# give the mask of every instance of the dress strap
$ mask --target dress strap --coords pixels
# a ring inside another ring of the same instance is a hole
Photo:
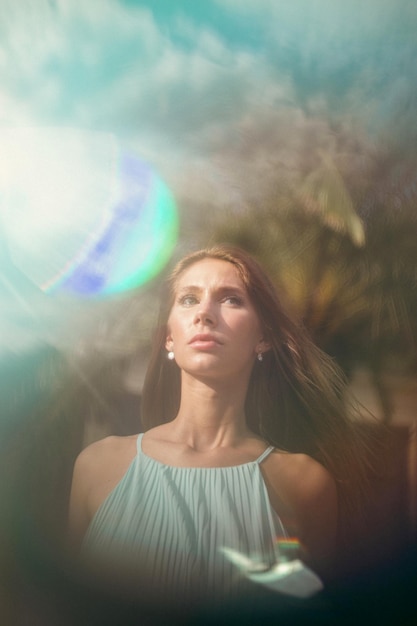
[[[142,451],[142,442],[143,434],[145,433],[140,433],[137,438],[137,451],[139,455]]]
[[[264,451],[256,460],[255,462],[258,464],[259,464],[274,450],[274,446],[269,446]]]

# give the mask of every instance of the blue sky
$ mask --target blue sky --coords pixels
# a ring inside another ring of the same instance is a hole
[[[77,162],[82,175],[73,174],[71,181],[80,183],[65,200],[85,196],[88,174],[96,181],[104,181],[106,154],[99,146],[112,144],[112,137],[153,163],[181,203],[184,197],[191,204],[207,197],[213,203],[240,204],[280,169],[290,175],[296,168],[307,137],[315,136],[315,142],[331,152],[334,141],[334,121],[353,131],[363,146],[389,140],[405,147],[415,145],[417,98],[417,2],[410,0],[94,0],[0,0],[0,135],[9,137],[0,153],[0,169],[11,171],[12,160],[4,147],[14,145],[9,133],[18,128],[35,128],[40,140],[29,154],[26,143],[14,159],[17,163],[24,152],[35,164],[38,150],[56,150],[55,172],[73,171]],[[68,220],[68,210],[42,218],[33,211],[25,221],[26,230],[0,205],[9,235],[22,237],[16,246],[26,246],[29,260],[39,256],[39,237],[47,218],[49,236],[65,229],[69,236],[87,209],[74,200],[72,227]],[[69,129],[74,131],[78,145],[68,139]]]
[[[225,124],[249,113],[256,102],[275,107],[289,100],[294,106],[309,107],[314,99],[322,99],[333,112],[347,112],[356,104],[365,119],[371,105],[381,124],[387,123],[397,110],[406,110],[415,99],[415,68],[417,5],[413,0],[351,0],[347,3],[340,0],[206,0],[200,3],[193,0],[56,0],[3,0],[0,9],[0,88],[1,98],[0,123],[2,127],[17,124],[65,124],[116,131],[145,140],[159,135],[169,143],[173,138],[189,143],[212,124]]]

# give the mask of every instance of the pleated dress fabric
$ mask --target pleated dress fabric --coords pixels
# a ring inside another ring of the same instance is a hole
[[[137,453],[125,475],[96,512],[85,535],[82,547],[82,557],[110,566],[114,576],[127,572],[134,586],[135,577],[139,586],[173,597],[188,593],[224,597],[244,586],[244,577],[241,571],[225,557],[222,548],[230,548],[259,563],[273,564],[276,560],[276,539],[287,536],[284,527],[271,505],[259,465],[274,448],[267,448],[256,461],[229,467],[175,467],[159,462],[142,452],[142,433],[137,440]]]

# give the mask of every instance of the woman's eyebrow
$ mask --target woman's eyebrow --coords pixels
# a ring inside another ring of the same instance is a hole
[[[191,292],[195,293],[196,292],[198,293],[202,291],[203,289],[203,287],[195,285],[185,285],[187,286],[179,287],[178,289],[178,293],[186,293]]]
[[[218,293],[233,293],[238,294],[243,296],[246,295],[246,291],[241,288],[241,287],[234,285],[222,285],[217,288]]]
[[[234,293],[239,294],[243,296],[246,294],[245,290],[238,286],[234,285],[221,285],[213,287],[213,291],[216,293]],[[178,293],[180,294],[192,292],[193,293],[201,293],[205,288],[204,286],[192,285],[187,285],[179,288]]]

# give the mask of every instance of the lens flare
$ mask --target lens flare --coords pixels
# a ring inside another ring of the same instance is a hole
[[[160,272],[169,259],[177,240],[178,230],[178,215],[173,195],[154,168],[131,150],[125,149],[113,135],[65,129],[20,129],[3,134],[4,174],[0,183],[2,192],[1,215],[12,259],[16,267],[47,294],[62,293],[84,298],[101,298],[119,294],[145,284]]]
[[[90,234],[88,241],[60,273],[42,286],[47,292],[62,291],[89,296],[104,296],[122,292],[142,285],[158,274],[168,260],[177,239],[178,223],[175,202],[168,188],[151,167],[131,154],[124,154],[118,169],[120,188],[120,197],[116,203],[107,210],[96,230]]]

